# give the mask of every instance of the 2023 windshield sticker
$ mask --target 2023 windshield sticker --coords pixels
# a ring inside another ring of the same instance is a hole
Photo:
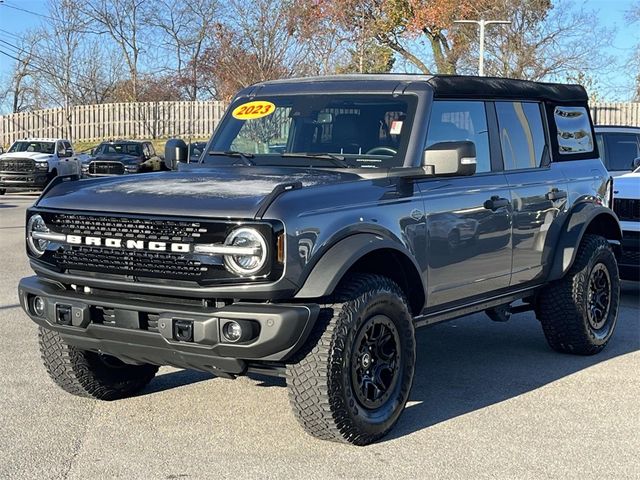
[[[274,112],[276,107],[273,103],[266,101],[252,101],[238,106],[232,112],[233,117],[239,120],[248,120],[261,118],[270,115]]]

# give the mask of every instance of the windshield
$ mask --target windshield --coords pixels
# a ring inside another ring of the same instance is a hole
[[[334,95],[326,94],[265,97],[249,100],[243,99],[234,102],[215,136],[203,161],[208,163],[229,162],[223,152],[233,152],[250,158],[255,165],[322,166],[361,168],[387,168],[403,165],[415,109],[416,98],[411,96],[373,95]]]
[[[122,155],[124,154],[134,156],[142,156],[142,145],[137,143],[125,144],[120,144],[104,143],[95,148],[94,155]]]
[[[8,151],[8,153],[21,152],[33,152],[49,154],[54,154],[55,150],[55,142],[42,142],[16,141],[11,147]]]

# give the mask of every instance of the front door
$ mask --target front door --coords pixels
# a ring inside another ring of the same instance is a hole
[[[427,308],[465,301],[474,296],[509,287],[511,272],[511,203],[510,193],[504,173],[495,168],[496,161],[492,162],[485,101],[437,101],[433,103],[426,146],[449,141],[473,141],[476,147],[477,168],[474,176],[426,178],[417,183],[424,201],[427,226],[427,302]]]

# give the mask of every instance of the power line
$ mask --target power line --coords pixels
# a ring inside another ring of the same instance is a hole
[[[0,2],[0,6],[4,6],[15,10],[20,11],[34,15],[44,18],[52,20],[54,20],[52,17],[36,12],[24,9],[19,7],[13,6],[8,4],[3,1],[4,2]]]

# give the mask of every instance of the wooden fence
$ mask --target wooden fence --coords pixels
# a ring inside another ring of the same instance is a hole
[[[220,121],[225,107],[224,103],[216,101],[206,101],[198,102],[181,101],[173,102],[117,103],[76,106],[70,109],[68,114],[61,108],[18,113],[0,116],[0,145],[7,146],[17,139],[29,137],[61,137],[76,141],[98,141],[110,138],[129,138],[208,137]],[[640,103],[595,103],[590,106],[595,124],[608,125],[627,125],[640,126]]]
[[[58,137],[67,138],[73,141],[97,141],[110,138],[130,138],[145,139],[175,137],[209,137],[220,120],[225,108],[224,103],[216,101],[205,101],[199,102],[179,101],[177,102],[151,102],[84,105],[72,107],[67,113],[63,108],[41,110],[0,116],[0,145],[7,145],[20,138],[33,137]]]

